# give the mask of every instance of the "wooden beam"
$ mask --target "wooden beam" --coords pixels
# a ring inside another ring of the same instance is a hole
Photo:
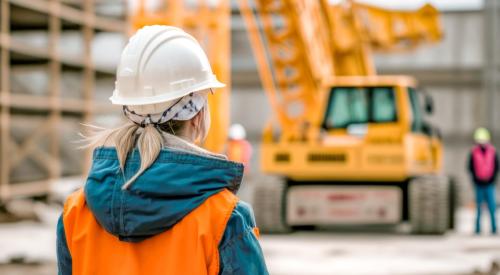
[[[52,170],[57,169],[58,166],[59,168],[59,159],[55,158],[46,152],[36,147],[33,148],[33,152],[34,153],[30,154],[30,158],[36,162],[41,167],[45,169],[49,173],[49,177],[50,179],[50,174]]]
[[[60,104],[61,89],[60,85],[61,81],[61,66],[60,61],[56,58],[59,53],[59,44],[61,33],[61,19],[54,14],[50,14],[49,21],[49,52],[52,59],[49,64],[49,70],[50,74],[49,83],[49,99],[51,107],[48,129],[50,130],[49,135],[49,148],[50,156],[54,160],[48,163],[49,171],[49,179],[54,180],[61,176],[61,161],[59,145],[60,141],[59,125],[61,122],[61,112],[59,108]],[[51,0],[50,3],[56,9],[60,3],[56,0]]]
[[[23,156],[23,158],[28,157],[32,160],[41,168],[48,172],[50,178],[50,172],[53,167],[54,164],[57,160],[44,151],[35,146],[29,149],[31,154]],[[11,153],[12,152],[17,152],[21,151],[20,147],[12,138],[10,142]],[[14,168],[11,164],[10,168]],[[16,161],[20,158],[18,158],[14,160]]]
[[[49,111],[54,108],[63,112],[76,113],[82,113],[87,110],[80,99],[72,99],[68,98],[59,100],[59,104],[53,105],[47,97],[30,95],[18,94],[10,94],[8,101],[6,98],[0,97],[0,105],[5,106],[16,109],[25,109],[39,111]],[[120,111],[120,108],[116,106],[111,106],[107,103],[104,102],[100,103],[95,103],[90,106],[87,106],[87,108],[92,109],[94,113],[116,113],[116,111]]]
[[[38,195],[43,195],[47,194],[50,190],[49,180],[42,180],[38,181],[24,182],[16,183],[12,183],[10,186],[10,191],[9,195],[12,197],[22,197]]]
[[[61,55],[60,53],[55,53],[51,54],[48,49],[44,48],[36,47],[31,46],[11,38],[7,35],[0,35],[0,47],[6,48],[15,53],[28,57],[44,61],[45,60],[55,60],[66,66],[71,67],[80,68],[84,68],[87,64],[83,58],[74,56]],[[104,67],[95,67],[94,70],[100,73],[105,74],[114,75],[115,71],[112,69]]]
[[[87,13],[86,12],[61,3],[59,1],[49,2],[46,0],[39,0],[35,1],[29,0],[7,0],[12,4],[42,13],[58,17],[66,21],[81,25],[87,25],[92,28],[110,32],[125,32],[127,25],[124,21],[120,20],[107,18]],[[88,0],[81,0],[86,1]]]
[[[86,124],[90,124],[94,115],[93,108],[93,94],[95,82],[95,73],[92,69],[94,66],[92,59],[92,43],[94,36],[94,30],[88,25],[82,27],[83,34],[84,38],[84,58],[86,65],[84,69],[83,86],[84,114],[83,123]],[[94,0],[84,0],[84,11],[87,16],[93,15],[95,11]],[[86,150],[84,157],[84,160],[82,169],[84,174],[87,174],[90,168],[91,158],[91,154],[90,150]]]
[[[0,200],[8,198],[10,194],[9,186],[10,168],[9,163],[10,155],[9,157],[10,134],[10,110],[8,106],[2,104],[0,107]],[[10,80],[9,69],[10,61],[9,50],[0,44],[0,99],[4,102],[9,102],[10,90]],[[9,4],[7,0],[0,0],[1,9],[0,18],[0,42],[5,40],[8,42],[7,34],[10,30],[9,17],[10,17],[9,10]]]
[[[32,152],[36,145],[36,142],[40,140],[45,134],[51,130],[50,126],[54,123],[50,120],[54,118],[50,118],[43,123],[39,125],[35,131],[31,134],[19,145],[15,144],[16,145],[15,154],[11,157],[10,169],[13,169],[20,163]],[[13,141],[10,146],[14,145]]]

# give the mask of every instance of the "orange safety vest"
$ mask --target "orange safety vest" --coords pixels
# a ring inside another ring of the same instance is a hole
[[[252,152],[252,147],[250,143],[246,140],[242,139],[243,140],[229,140],[228,142],[227,153],[228,158],[233,161],[243,163],[245,167],[245,169],[249,169],[250,160]]]
[[[219,271],[219,255],[218,246],[232,212],[237,203],[238,199],[235,195],[226,189],[210,197],[203,203],[170,229],[164,232],[140,242],[134,243],[121,241],[101,227],[86,204],[84,193],[80,190],[72,194],[65,203],[63,217],[64,226],[68,248],[72,257],[72,269],[73,275],[111,275],[115,274],[126,275],[146,274],[151,275],[161,274],[178,275],[192,275],[205,274],[216,275]]]

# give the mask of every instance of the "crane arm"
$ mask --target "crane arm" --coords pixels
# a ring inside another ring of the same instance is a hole
[[[354,3],[353,8],[362,28],[362,32],[368,36],[370,45],[374,50],[381,51],[391,51],[413,49],[418,46],[424,44],[437,42],[441,40],[443,36],[439,20],[439,13],[436,8],[429,4],[426,4],[416,11],[408,11],[388,10],[373,6],[359,3]]]
[[[321,1],[296,0],[254,0],[255,11],[248,0],[239,1],[241,13],[246,24],[250,42],[257,62],[260,77],[281,128],[282,133],[281,137],[285,140],[302,139],[306,129],[314,119],[314,109],[317,105],[318,94],[314,92],[319,90],[320,81],[327,76],[334,74],[332,63],[332,53],[328,39],[328,32]]]
[[[438,41],[441,37],[438,11],[429,4],[416,11],[393,11],[350,1],[337,5],[330,5],[327,0],[310,1],[306,0],[240,0],[240,10],[247,27],[249,38],[257,63],[261,80],[282,130],[282,138],[295,139],[304,134],[304,125],[310,125],[315,119],[319,93],[322,81],[333,76],[367,76],[376,75],[371,51],[393,51],[412,48],[423,43]]]
[[[442,37],[438,11],[428,3],[416,11],[405,11],[389,10],[352,1],[347,1],[340,4],[326,6],[332,48],[334,59],[334,65],[337,75],[375,75],[376,71],[373,62],[372,51],[392,52],[413,49],[420,45],[439,41]]]

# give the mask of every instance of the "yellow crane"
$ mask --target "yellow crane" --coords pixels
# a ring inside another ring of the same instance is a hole
[[[442,175],[442,144],[437,130],[423,120],[423,111],[432,112],[432,100],[418,91],[416,79],[408,76],[377,76],[373,63],[372,51],[384,51],[391,52],[411,49],[421,44],[439,41],[442,35],[437,10],[429,4],[415,11],[393,11],[345,0],[337,5],[330,5],[327,0],[314,1],[300,0],[240,0],[240,9],[247,28],[262,82],[275,114],[264,130],[261,149],[261,164],[264,172],[281,176],[282,182],[262,183],[256,188],[254,208],[258,224],[265,231],[285,231],[293,227],[344,224],[393,224],[409,220],[415,233],[442,233],[453,226],[454,200],[453,186],[448,178]],[[426,106],[420,105],[423,97]]]
[[[254,207],[258,225],[264,231],[282,232],[298,226],[348,224],[393,224],[409,220],[415,233],[443,233],[453,225],[454,200],[453,186],[447,177],[441,175],[442,157],[442,144],[436,130],[424,121],[423,113],[432,109],[432,101],[417,90],[416,80],[408,76],[377,76],[373,62],[372,51],[396,52],[409,50],[422,44],[439,41],[442,35],[439,22],[439,14],[433,6],[427,4],[417,11],[394,11],[350,1],[344,1],[337,5],[330,5],[327,0],[238,0],[256,59],[260,78],[274,112],[263,132],[260,160],[263,172],[280,176],[280,181],[263,183],[256,186]],[[142,0],[131,18],[133,28],[154,24],[176,25],[185,28],[202,42],[216,73],[225,83],[229,82],[230,62],[230,12],[229,1],[158,1],[156,10],[148,10]],[[224,148],[229,118],[229,89],[210,98],[213,126],[205,147],[220,152]]]

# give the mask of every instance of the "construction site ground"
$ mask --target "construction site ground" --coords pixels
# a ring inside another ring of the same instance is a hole
[[[315,231],[298,231],[290,234],[278,235],[262,235],[261,242],[270,274],[302,275],[325,274],[452,274],[496,274],[496,260],[500,258],[500,236],[492,236],[486,233],[490,227],[486,215],[483,216],[483,226],[485,233],[479,236],[473,235],[474,211],[473,207],[463,207],[457,213],[457,229],[443,236],[409,235],[404,225],[396,227],[332,228]],[[23,274],[56,274],[55,231],[56,222],[61,209],[57,204],[50,205],[39,202],[18,202],[16,209],[28,209],[32,210],[34,218],[0,223],[0,274],[18,275]],[[251,193],[251,184],[241,190],[241,196],[246,197]],[[29,211],[23,214],[29,216]]]

